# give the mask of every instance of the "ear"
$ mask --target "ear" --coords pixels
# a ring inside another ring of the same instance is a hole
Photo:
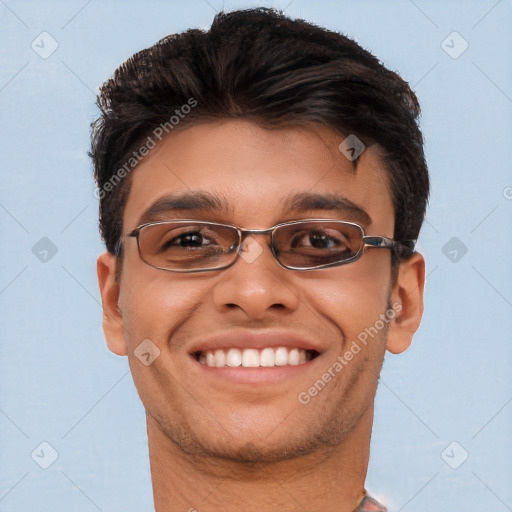
[[[409,259],[400,263],[396,283],[390,295],[390,302],[396,314],[390,324],[387,343],[387,350],[395,354],[403,352],[410,346],[414,334],[417,330],[420,324],[424,307],[423,298],[425,275],[425,262],[423,257],[420,253],[416,252]]]
[[[122,314],[118,304],[120,291],[118,282],[116,280],[117,258],[109,252],[105,252],[98,257],[97,262],[97,273],[103,309],[103,320],[102,322],[104,334],[110,351],[120,356],[127,355],[127,347],[124,332]]]

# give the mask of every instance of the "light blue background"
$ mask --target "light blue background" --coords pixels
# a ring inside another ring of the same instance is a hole
[[[117,512],[153,510],[144,411],[128,370],[127,360],[109,353],[103,338],[94,259],[103,248],[97,231],[97,207],[88,152],[90,122],[98,115],[94,104],[97,87],[130,55],[170,33],[193,27],[208,28],[220,1],[148,2],[84,0],[35,2],[0,1],[0,71],[1,145],[0,222],[1,236],[0,311],[1,317],[0,512],[89,511]],[[424,320],[411,348],[402,355],[387,354],[377,397],[367,488],[388,502],[391,511],[420,512],[463,510],[471,512],[512,510],[511,426],[512,412],[512,199],[512,142],[512,5],[510,1],[365,1],[290,0],[260,3],[285,8],[287,13],[348,34],[379,57],[389,67],[397,71],[415,88],[423,108],[422,124],[432,182],[431,204],[418,246],[428,260]],[[44,471],[29,455],[43,440],[51,444],[60,455],[53,465]],[[60,46],[46,61],[31,49],[31,42],[43,31],[48,31]],[[440,45],[452,31],[458,31],[470,46],[458,59],[452,59]],[[58,247],[58,253],[44,264],[32,254],[32,246],[46,236]],[[441,250],[455,236],[469,249],[455,264]],[[451,469],[440,454],[453,441],[459,443],[449,459],[453,466],[465,449],[470,457],[457,469]],[[226,2],[225,9],[256,5],[249,2]]]

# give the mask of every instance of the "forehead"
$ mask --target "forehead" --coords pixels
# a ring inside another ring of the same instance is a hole
[[[322,213],[323,218],[340,218],[343,214],[356,216],[356,209],[366,211],[369,218],[366,224],[393,232],[394,218],[388,175],[374,148],[365,149],[359,159],[357,167],[337,148],[345,138],[326,127],[294,127],[267,129],[248,121],[226,120],[219,122],[191,126],[169,135],[139,163],[132,173],[132,181],[123,221],[125,232],[150,219],[147,214],[156,203],[165,203],[165,198],[178,199],[167,203],[168,212],[161,209],[158,218],[199,218],[231,223],[247,228],[267,227],[280,222]],[[179,198],[203,197],[204,208],[193,208]],[[335,202],[356,208],[329,209]],[[344,220],[362,220],[360,216]],[[326,203],[322,198],[333,199]]]

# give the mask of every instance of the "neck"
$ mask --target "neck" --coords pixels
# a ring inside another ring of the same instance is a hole
[[[373,407],[369,407],[356,426],[339,445],[326,447],[312,454],[292,459],[269,463],[244,463],[209,457],[200,457],[184,453],[181,448],[168,438],[155,420],[148,413],[147,422],[150,461],[155,507],[155,512],[167,512],[178,510],[193,512],[238,512],[242,504],[247,511],[269,512],[277,510],[281,512],[293,512],[299,509],[306,509],[311,512],[329,511],[344,512],[353,512],[364,492],[364,484],[367,472],[373,413]]]

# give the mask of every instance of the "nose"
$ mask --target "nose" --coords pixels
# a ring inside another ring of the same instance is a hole
[[[240,254],[234,265],[225,271],[225,275],[217,282],[213,291],[213,299],[218,310],[224,314],[236,315],[245,320],[257,320],[272,319],[295,311],[299,303],[299,291],[290,278],[293,271],[282,268],[273,255],[269,246],[265,242],[265,236],[255,235],[246,238],[240,249]]]

